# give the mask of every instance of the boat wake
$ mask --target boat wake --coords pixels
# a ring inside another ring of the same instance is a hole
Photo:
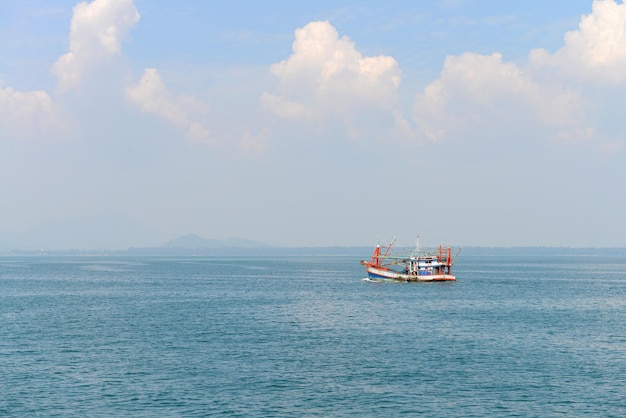
[[[388,283],[397,282],[396,280],[390,279],[386,279],[382,278],[378,279],[374,279],[367,277],[362,279],[363,281],[373,283]]]

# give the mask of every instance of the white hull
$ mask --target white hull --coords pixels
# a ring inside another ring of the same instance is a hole
[[[399,273],[392,270],[370,266],[367,266],[366,270],[370,278],[379,279],[389,279],[398,281],[411,282],[447,281],[455,281],[456,277],[451,274],[409,274]]]

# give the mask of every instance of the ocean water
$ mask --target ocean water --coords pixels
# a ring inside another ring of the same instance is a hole
[[[626,416],[626,255],[579,254],[551,256],[496,255],[461,256],[456,267],[457,283],[367,283],[357,256],[222,257],[0,257],[0,416],[235,416],[248,417],[313,416],[537,416]]]

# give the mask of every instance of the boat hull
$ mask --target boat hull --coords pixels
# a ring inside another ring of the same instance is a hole
[[[456,277],[451,274],[409,274],[401,273],[388,269],[371,266],[366,266],[366,270],[370,279],[384,279],[405,282],[424,282],[447,281],[455,281]]]

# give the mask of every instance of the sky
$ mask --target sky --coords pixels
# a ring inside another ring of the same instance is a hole
[[[85,1],[9,0],[0,4],[0,244],[59,248],[120,248],[157,245],[189,232],[211,239],[243,238],[280,246],[368,246],[397,237],[399,243],[411,246],[417,235],[425,245],[626,247],[626,105],[626,5],[616,0],[587,0],[507,2],[491,0],[390,1],[218,1],[102,0]]]

